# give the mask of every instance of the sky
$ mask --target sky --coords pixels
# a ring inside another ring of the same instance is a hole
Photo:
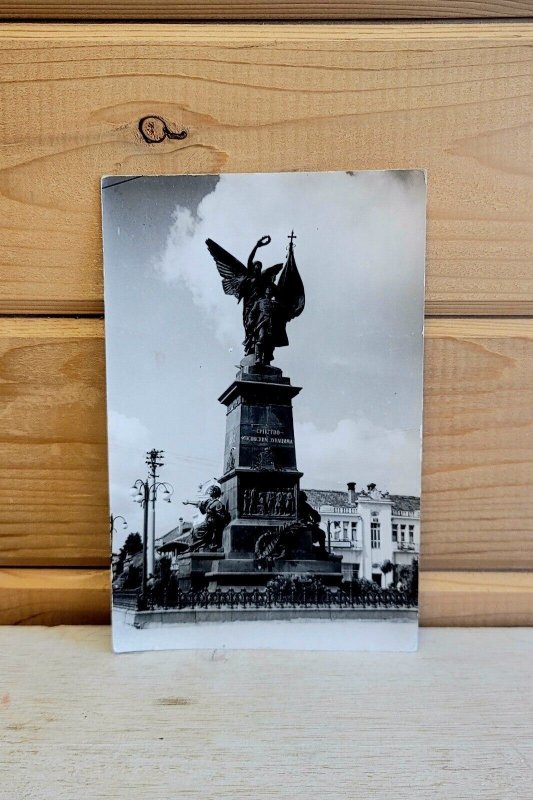
[[[125,516],[129,529],[116,533],[115,551],[129,532],[142,529],[142,509],[130,499],[129,489],[136,478],[146,478],[145,451],[153,447],[165,450],[165,464],[159,476],[174,487],[172,503],[157,503],[156,537],[177,526],[179,517],[191,519],[191,509],[180,500],[197,498],[199,484],[222,474],[226,409],[216,400],[234,379],[243,350],[242,310],[236,299],[223,294],[221,281],[204,241],[209,236],[245,263],[258,238],[268,233],[273,241],[258,254],[265,268],[285,260],[290,231],[295,231],[295,258],[306,290],[306,306],[302,315],[288,324],[289,347],[276,349],[274,363],[303,391],[293,400],[297,460],[303,487],[342,489],[353,479],[361,487],[372,482],[394,494],[419,495],[422,398],[422,354],[426,181],[422,171],[374,171],[345,173],[226,174],[219,176],[112,177],[103,181],[103,203],[107,385],[111,512]]]

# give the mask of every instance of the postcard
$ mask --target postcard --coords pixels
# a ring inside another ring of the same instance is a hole
[[[102,180],[113,625],[115,651],[186,648],[251,648],[408,651],[417,647],[423,349],[426,177],[422,170],[154,176],[109,176]]]

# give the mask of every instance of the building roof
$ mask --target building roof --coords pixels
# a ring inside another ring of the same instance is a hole
[[[348,492],[340,490],[304,489],[311,506],[317,509],[324,505],[333,506],[338,506],[355,507],[357,502],[351,504],[348,500]],[[420,498],[415,496],[389,495],[392,502],[392,514],[401,511],[413,512],[420,509]],[[356,502],[360,494],[356,492],[355,494]]]
[[[128,562],[129,566],[130,567],[142,567],[143,561],[143,552],[141,551],[131,556],[130,557]]]
[[[313,489],[304,489],[307,496],[308,501],[312,507],[317,508],[324,505],[337,506],[355,506],[357,504],[348,502],[348,491]],[[356,497],[358,496],[356,492]]]
[[[398,511],[403,511],[412,512],[420,510],[420,497],[412,496],[391,495],[390,498],[392,501],[392,514]]]
[[[182,539],[188,535],[192,529],[193,526],[191,522],[184,522],[181,531],[179,525],[172,529],[156,540],[157,547],[160,547]]]

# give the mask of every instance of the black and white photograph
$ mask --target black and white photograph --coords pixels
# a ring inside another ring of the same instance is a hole
[[[114,648],[117,652],[197,647],[409,651],[417,649],[420,518],[424,274],[426,222],[426,176],[423,170],[107,177],[102,180],[107,397]]]

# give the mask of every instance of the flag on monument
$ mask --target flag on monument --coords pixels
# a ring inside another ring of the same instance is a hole
[[[286,262],[277,284],[279,296],[286,298],[290,311],[289,319],[295,318],[301,314],[305,306],[305,293],[303,283],[295,261],[294,252],[293,238],[296,238],[292,232],[290,238],[289,250]]]

